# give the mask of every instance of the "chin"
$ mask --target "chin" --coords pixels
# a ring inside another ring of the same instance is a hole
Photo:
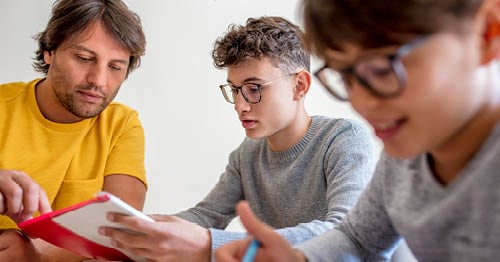
[[[261,134],[258,132],[251,130],[246,130],[246,136],[252,139],[260,139],[264,137],[266,136],[262,134]]]
[[[424,153],[424,151],[416,149],[417,148],[411,148],[405,147],[400,145],[399,147],[395,146],[390,146],[384,145],[384,149],[383,147],[384,152],[392,157],[393,157],[401,159],[407,159],[412,158],[423,153]]]

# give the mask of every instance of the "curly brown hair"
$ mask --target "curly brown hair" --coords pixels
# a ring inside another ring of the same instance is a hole
[[[232,24],[228,27],[228,31],[221,37],[216,40],[212,54],[215,67],[221,69],[240,63],[250,58],[260,59],[267,57],[278,67],[286,71],[301,69],[309,70],[310,64],[310,57],[306,50],[303,40],[303,31],[296,25],[281,17],[268,17],[264,16],[259,18],[249,18],[245,25]]]
[[[52,15],[44,31],[38,34],[34,37],[38,42],[39,47],[35,54],[33,65],[36,71],[40,72],[46,75],[50,66],[44,62],[44,51],[54,51],[66,40],[77,35],[86,29],[88,25],[98,21],[101,22],[111,37],[130,51],[129,65],[127,71],[127,75],[140,65],[140,57],[144,55],[146,42],[140,19],[137,14],[129,10],[125,3],[119,0],[59,0],[54,3],[52,10]]]
[[[304,0],[303,11],[307,45],[310,50],[321,58],[325,58],[324,51],[329,49],[336,50],[342,50],[342,46],[346,43],[357,45],[363,48],[374,48],[386,45],[394,45],[401,44],[417,35],[421,35],[448,30],[460,31],[466,29],[469,20],[476,12],[484,0],[400,0],[382,1],[378,0],[372,1],[350,0]]]

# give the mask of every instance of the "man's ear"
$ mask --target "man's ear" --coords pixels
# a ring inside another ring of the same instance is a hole
[[[47,50],[43,52],[44,58],[44,62],[48,65],[50,65],[52,60],[52,51],[47,51]]]
[[[311,76],[309,72],[305,70],[301,70],[303,71],[298,72],[296,78],[296,85],[294,89],[294,98],[295,100],[299,100],[304,97],[308,93],[311,83]]]
[[[500,56],[500,0],[492,0],[488,8],[486,15],[486,19],[483,32],[483,49],[482,64],[487,64],[496,59]]]

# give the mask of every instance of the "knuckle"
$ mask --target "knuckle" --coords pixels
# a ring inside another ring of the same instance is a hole
[[[22,188],[18,186],[13,186],[15,187],[10,187],[4,190],[4,195],[8,198],[18,198],[22,196],[23,192]]]
[[[137,219],[133,220],[131,220],[130,223],[131,226],[135,228],[139,228],[143,226],[144,223],[141,221]]]
[[[28,183],[26,186],[25,191],[26,189],[29,193],[33,194],[37,194],[38,196],[38,191],[40,190],[40,186],[38,184],[34,183]]]
[[[167,254],[171,248],[170,243],[169,245],[168,241],[158,241],[157,245],[158,247],[158,251],[161,252],[163,251],[163,253]]]

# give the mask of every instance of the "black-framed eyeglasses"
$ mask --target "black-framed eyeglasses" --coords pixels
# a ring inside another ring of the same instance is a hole
[[[224,84],[219,86],[226,101],[234,105],[237,96],[240,90],[241,90],[242,95],[246,102],[253,104],[258,104],[261,100],[261,90],[262,86],[266,86],[296,74],[298,73],[289,73],[278,78],[267,82],[262,84],[253,83],[249,82],[244,84],[240,86],[236,86],[232,84]]]
[[[365,57],[357,61],[353,66],[338,70],[331,69],[326,64],[314,73],[320,82],[327,90],[331,94],[341,101],[348,101],[350,89],[352,86],[352,81],[357,81],[374,95],[381,98],[393,98],[399,96],[406,86],[407,74],[401,59],[430,37],[426,35],[417,38],[403,45],[397,49],[395,53],[388,55],[376,55]]]

